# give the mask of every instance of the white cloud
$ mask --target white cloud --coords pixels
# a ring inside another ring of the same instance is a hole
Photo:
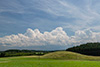
[[[41,32],[37,29],[33,30],[29,28],[30,29],[27,29],[26,33],[22,34],[14,35],[7,36],[0,38],[0,43],[2,46],[13,47],[22,47],[37,46],[47,46],[52,47],[56,45],[56,46],[60,46],[61,47],[66,46],[67,49],[67,46],[73,45],[75,45],[73,46],[78,45],[89,42],[100,42],[99,39],[100,41],[100,33],[94,32],[90,31],[92,30],[87,29],[82,31],[83,30],[80,30],[76,31],[74,36],[70,36],[70,38],[63,29],[62,27],[57,27],[57,28],[51,31],[52,32],[47,32],[47,31],[43,33],[39,33]]]
[[[12,35],[3,37],[4,38],[0,38],[0,43],[2,43],[2,45],[12,47],[17,46],[21,47],[19,46],[34,46],[49,45],[59,45],[57,46],[64,44],[62,45],[66,45],[66,41],[68,41],[68,37],[69,38],[66,33],[65,33],[61,27],[60,27],[56,28],[57,29],[50,31],[52,32],[44,32],[43,34],[41,33],[40,32],[38,29],[33,30],[29,28],[29,30],[28,28],[25,34]]]

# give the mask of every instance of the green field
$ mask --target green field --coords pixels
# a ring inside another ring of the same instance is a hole
[[[26,56],[14,57],[0,58],[0,67],[100,67],[100,60],[99,62],[100,58],[99,57],[87,56],[90,57],[89,60],[86,59],[87,57],[84,55],[82,56],[82,54],[80,60],[78,59],[75,60],[75,57],[72,59],[68,58],[65,58],[64,54],[65,56],[67,53],[68,56],[65,57],[67,57],[70,56],[68,54],[71,53],[70,57],[72,54],[73,56],[73,53],[71,52],[68,53],[69,52],[54,52],[55,53],[51,53],[40,57],[38,56]],[[61,59],[63,58],[60,59],[60,57],[58,59],[58,57],[54,58],[50,58],[50,56],[53,57],[51,56],[56,56],[51,54],[56,54],[57,57],[59,55],[60,56],[61,53],[62,53],[61,58],[63,55],[65,59]],[[77,56],[77,57],[81,55],[80,54],[78,55]],[[75,56],[76,54],[77,53],[74,53]],[[47,58],[48,56],[49,54],[49,58]],[[86,58],[81,58],[84,57],[86,57]],[[90,60],[91,57],[91,62]],[[97,59],[94,59],[95,58]]]

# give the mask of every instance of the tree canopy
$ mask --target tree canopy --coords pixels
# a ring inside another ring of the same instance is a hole
[[[94,43],[90,43],[82,44],[78,46],[76,46],[66,49],[68,51],[76,52],[87,55],[100,56],[100,43],[98,42]]]

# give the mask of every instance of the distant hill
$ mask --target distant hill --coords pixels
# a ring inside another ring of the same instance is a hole
[[[100,60],[100,57],[93,56],[83,55],[78,53],[67,51],[56,51],[58,52],[54,52],[46,54],[41,57],[42,58],[55,59],[68,60]]]
[[[96,43],[91,43],[81,44],[80,46],[76,46],[66,49],[66,51],[70,51],[79,53],[87,55],[100,56],[100,43],[98,42]]]

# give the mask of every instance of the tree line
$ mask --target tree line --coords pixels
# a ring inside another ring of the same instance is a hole
[[[15,49],[11,49],[9,50],[8,50],[0,52],[0,57],[6,57],[19,56],[23,56],[36,55],[43,55],[54,51],[48,51],[36,50],[21,50]]]
[[[96,43],[90,43],[82,44],[78,46],[76,46],[66,49],[68,51],[76,52],[87,55],[100,56],[100,43],[98,42],[94,42]]]

